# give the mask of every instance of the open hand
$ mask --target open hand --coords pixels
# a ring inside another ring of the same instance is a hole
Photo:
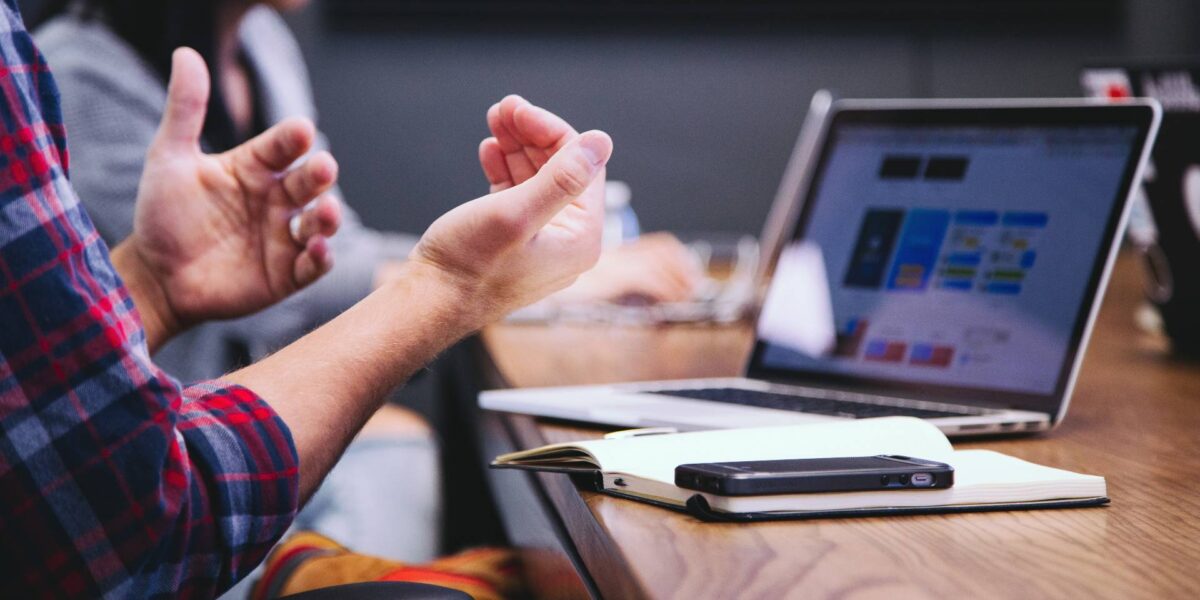
[[[580,273],[594,265],[599,255],[604,211],[604,168],[612,152],[612,140],[599,130],[578,134],[563,120],[516,97],[509,97],[492,111],[503,113],[511,105],[517,133],[484,141],[480,151],[493,193],[455,208],[433,223],[410,255],[410,262],[432,267],[458,290],[466,308],[478,310],[478,326],[571,284]]]
[[[191,49],[179,49],[174,56],[166,110],[158,132],[150,148],[137,199],[133,234],[122,246],[138,263],[144,279],[156,282],[164,314],[158,317],[179,327],[207,319],[241,316],[271,305],[319,278],[333,266],[327,238],[335,233],[340,221],[340,205],[332,196],[321,196],[336,182],[337,164],[327,152],[317,153],[295,169],[288,169],[311,149],[315,134],[313,125],[304,119],[288,120],[225,154],[207,155],[201,151],[200,140],[210,88],[208,71],[201,57]],[[289,231],[289,220],[301,213],[295,237]]]

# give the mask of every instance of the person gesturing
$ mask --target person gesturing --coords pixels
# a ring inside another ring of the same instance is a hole
[[[0,571],[0,597],[214,596],[251,570],[288,526],[301,498],[311,494],[349,439],[390,390],[450,343],[495,318],[570,283],[598,254],[602,212],[596,190],[613,146],[599,131],[569,136],[528,179],[452,210],[430,227],[398,277],[334,320],[274,355],[226,377],[185,387],[154,366],[149,349],[193,322],[244,314],[271,304],[320,277],[333,261],[325,241],[338,228],[339,206],[319,197],[336,179],[336,165],[327,154],[310,156],[311,123],[286,122],[224,155],[204,156],[197,142],[208,86],[204,65],[188,50],[177,53],[166,113],[141,181],[134,232],[109,255],[66,177],[66,141],[54,82],[11,1],[0,7],[0,78],[4,172],[0,174],[0,413]]]

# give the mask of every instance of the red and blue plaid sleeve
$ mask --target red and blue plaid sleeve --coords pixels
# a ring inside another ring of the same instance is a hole
[[[151,362],[136,307],[108,258],[108,252],[66,179],[66,146],[55,84],[19,17],[13,0],[4,0],[0,15],[0,597],[212,597],[250,571],[289,526],[297,506],[297,455],[287,427],[265,402],[247,389],[213,382],[184,389]]]

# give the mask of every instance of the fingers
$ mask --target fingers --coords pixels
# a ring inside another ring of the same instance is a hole
[[[304,249],[296,258],[293,270],[293,277],[297,288],[302,288],[312,283],[328,272],[333,267],[333,256],[327,238],[320,236],[314,236],[308,239]]]
[[[577,132],[564,120],[553,113],[535,105],[518,95],[510,94],[500,101],[495,107],[499,118],[499,122],[508,133],[512,135],[515,142],[526,149],[532,148],[550,151],[551,154],[575,136]]]
[[[505,163],[513,184],[519,184],[533,177],[537,172],[538,168],[524,151],[524,145],[508,127],[501,115],[500,103],[492,106],[488,112],[488,118],[489,128],[492,132],[504,157]]]
[[[297,118],[287,120],[274,126],[235,149],[237,155],[236,159],[244,166],[278,172],[286,169],[310,151],[315,141],[315,127],[310,120]]]
[[[613,147],[611,138],[601,131],[588,131],[566,145],[530,180],[492,196],[503,211],[515,217],[519,226],[529,233],[538,231],[569,203],[579,199],[597,179],[611,155]],[[591,213],[604,207],[580,206]],[[602,202],[602,196],[595,194],[594,202]]]
[[[512,186],[513,181],[502,151],[496,138],[490,137],[482,141],[479,150],[479,157],[482,169],[490,185],[490,192],[494,193]]]
[[[341,205],[337,198],[331,195],[325,195],[307,204],[301,212],[294,216],[291,227],[293,240],[303,247],[295,259],[293,266],[293,280],[297,289],[302,288],[312,283],[330,271],[333,266],[333,253],[328,241],[337,231],[342,219]]]
[[[497,140],[503,152],[508,153],[519,152],[522,145],[514,133],[509,130],[504,121],[501,115],[500,108],[502,101],[492,105],[487,112],[487,121],[489,129]]]
[[[172,67],[165,110],[156,138],[156,145],[164,145],[190,149],[198,148],[201,134],[203,130],[210,91],[210,82],[208,70],[202,57],[195,51],[189,48],[178,48],[172,56]]]
[[[294,216],[289,226],[293,240],[302,245],[307,245],[309,239],[316,235],[327,238],[334,236],[340,226],[342,217],[341,205],[337,198],[331,195],[324,195],[308,204],[298,213]]]
[[[535,171],[545,164],[552,154],[548,149],[538,146],[517,123],[515,116],[518,111],[532,107],[528,101],[516,95],[509,95],[499,103],[500,118],[505,130],[511,133],[520,146],[519,151],[530,163]]]
[[[577,132],[562,118],[542,108],[526,102],[513,108],[510,116],[511,122],[511,127],[519,137],[525,140],[529,145],[546,150],[551,154],[575,136]],[[504,116],[503,104],[501,112]]]
[[[541,167],[547,163],[552,155],[578,134],[565,120],[542,108],[534,105],[517,95],[509,95],[488,110],[488,124],[504,157],[514,184],[518,184],[533,176]]]
[[[327,152],[323,151],[314,155],[298,167],[287,173],[282,180],[282,184],[288,199],[293,206],[303,206],[314,198],[326,192],[337,182],[338,166],[334,158]]]

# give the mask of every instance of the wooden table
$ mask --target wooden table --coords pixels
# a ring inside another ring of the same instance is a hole
[[[1135,259],[1122,255],[1100,316],[1068,417],[1057,431],[1032,437],[961,442],[956,447],[994,449],[1042,464],[1106,476],[1113,504],[1106,508],[751,524],[709,524],[676,512],[584,491],[565,476],[494,470],[490,478],[509,537],[523,552],[531,585],[540,597],[671,598],[751,598],[1094,597],[1127,598],[1200,597],[1200,365],[1170,359],[1163,338],[1138,331],[1132,315],[1141,297]],[[675,326],[655,328],[613,328],[595,325],[497,326],[482,337],[496,376],[516,387],[738,374],[751,342],[748,327]],[[600,435],[600,431],[538,421],[528,417],[485,413],[480,430],[486,460],[496,452]]]

